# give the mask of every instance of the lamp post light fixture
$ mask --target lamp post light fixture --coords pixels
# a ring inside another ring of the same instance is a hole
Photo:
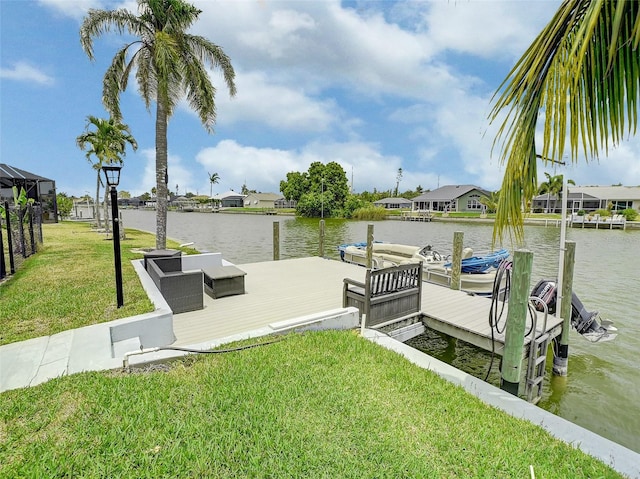
[[[106,182],[110,190],[110,197],[112,213],[112,228],[114,251],[114,258],[116,282],[117,302],[117,308],[123,307],[123,295],[122,274],[121,261],[120,238],[120,233],[118,209],[117,198],[117,187],[119,183],[121,166],[110,165],[101,167],[105,175]]]

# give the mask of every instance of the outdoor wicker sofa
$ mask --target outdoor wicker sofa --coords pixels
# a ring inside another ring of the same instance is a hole
[[[155,258],[147,260],[147,272],[166,301],[174,314],[203,309],[204,305],[203,280],[203,273],[201,270],[187,271],[182,271],[182,258],[178,256],[177,257],[161,258]]]

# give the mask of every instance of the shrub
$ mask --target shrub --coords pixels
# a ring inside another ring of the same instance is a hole
[[[578,211],[577,214],[579,216],[584,216],[586,214],[585,210],[582,209]]]
[[[593,213],[598,215],[601,217],[607,217],[611,215],[611,211],[606,209],[598,209]]]
[[[354,211],[352,215],[352,219],[365,220],[384,220],[387,215],[387,210],[381,207],[370,206],[368,207],[360,208]]]
[[[624,210],[621,213],[625,218],[628,221],[633,221],[637,218],[638,214],[638,212],[634,209],[632,208],[628,208]]]
[[[366,201],[355,195],[349,195],[346,201],[342,211],[342,216],[346,218],[353,218],[354,213],[360,209],[369,207],[373,207],[371,203]]]

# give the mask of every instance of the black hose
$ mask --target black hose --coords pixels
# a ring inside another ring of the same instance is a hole
[[[506,324],[501,330],[499,324],[504,312],[506,300],[510,292],[511,276],[511,270],[512,262],[504,260],[500,264],[496,273],[493,284],[489,317],[489,322],[491,333],[492,347],[490,363],[484,381],[487,381],[494,362],[495,354],[495,340],[494,331],[501,335],[504,331]],[[501,286],[503,279],[505,275],[505,286],[501,293]],[[500,297],[501,294],[503,295],[501,308],[499,307]]]
[[[158,350],[171,350],[194,353],[209,354],[217,354],[235,352],[239,351],[253,348],[261,346],[273,344],[284,340],[287,336],[284,336],[278,339],[266,342],[252,344],[235,348],[224,349],[214,350],[201,350],[188,348],[168,346],[163,347],[159,347]]]

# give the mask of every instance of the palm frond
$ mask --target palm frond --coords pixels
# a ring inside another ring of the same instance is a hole
[[[493,240],[501,238],[508,227],[512,229],[518,242],[523,239],[522,217],[522,205],[533,197],[536,183],[535,138],[539,113],[543,113],[543,141],[541,152],[543,157],[555,159],[562,158],[568,142],[572,161],[576,163],[581,153],[587,161],[598,158],[601,151],[607,153],[610,146],[619,143],[626,134],[635,134],[637,127],[637,111],[639,88],[640,57],[637,50],[640,33],[640,2],[625,0],[565,0],[551,21],[537,37],[511,71],[494,96],[495,103],[489,118],[492,123],[506,110],[506,117],[500,126],[493,146],[501,148],[500,159],[506,165]]]

